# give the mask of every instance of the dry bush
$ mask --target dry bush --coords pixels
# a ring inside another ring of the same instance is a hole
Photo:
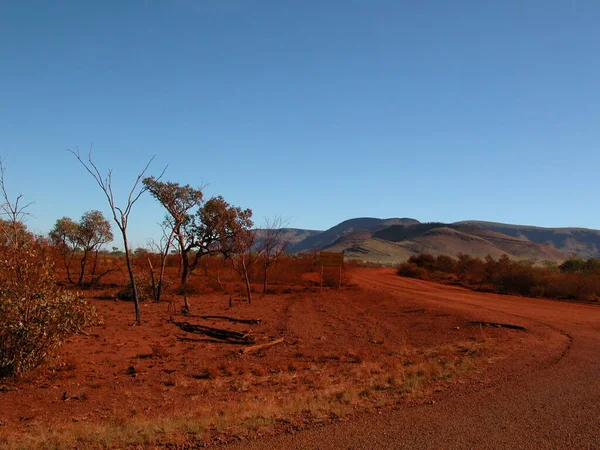
[[[324,267],[323,274],[323,286],[328,287],[337,288],[340,284],[340,270],[339,266],[332,266],[330,267]],[[341,285],[346,286],[350,284],[351,280],[350,276],[347,270],[342,269],[341,276]]]
[[[315,261],[313,257],[309,255],[300,255],[294,256],[286,255],[279,258],[269,269],[269,281],[271,285],[283,284],[288,285],[307,285],[306,281],[303,279],[303,275],[307,273],[318,271],[318,269],[315,265]]]
[[[460,253],[457,260],[445,255],[441,255],[434,259],[431,255],[422,255],[411,257],[408,262],[399,266],[398,275],[411,278],[443,280],[449,277],[448,273],[452,273],[464,283],[481,288],[485,286],[498,293],[526,296],[587,301],[597,300],[600,293],[600,260],[593,258],[587,261],[576,258],[571,258],[557,268],[554,264],[545,263],[540,267],[526,261],[511,261],[506,254],[496,260],[490,256],[486,257],[485,261]]]
[[[408,260],[408,264],[414,264],[419,267],[426,269],[427,271],[431,271],[435,270],[435,266],[436,260],[431,254],[421,254],[412,256]]]
[[[152,283],[149,277],[145,275],[137,275],[136,278],[136,286],[139,300],[144,301],[153,299],[153,292]],[[121,300],[125,300],[129,301],[133,300],[133,291],[131,281],[127,281],[125,285],[116,293],[116,297]]]
[[[0,347],[0,376],[21,375],[27,371],[38,366],[59,347],[66,337],[80,331],[86,327],[100,322],[95,309],[74,293],[61,290],[57,285],[54,276],[54,267],[48,246],[43,240],[35,238],[31,235],[29,241],[17,247],[3,247],[0,262]]]
[[[404,277],[413,278],[426,279],[428,278],[426,268],[420,267],[414,263],[402,263],[398,268],[397,274]]]

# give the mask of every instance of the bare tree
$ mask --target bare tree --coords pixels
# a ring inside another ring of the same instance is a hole
[[[263,293],[267,293],[268,271],[271,265],[275,263],[285,251],[290,244],[290,240],[285,237],[287,222],[280,217],[265,218],[265,225],[261,234],[261,239],[256,249],[261,253],[264,271],[263,284]]]
[[[175,236],[172,224],[168,216],[162,223],[158,223],[161,229],[162,235],[158,242],[153,239],[148,243],[151,250],[159,255],[160,263],[158,282],[156,282],[154,268],[150,258],[148,260],[150,267],[151,278],[154,300],[156,303],[160,302],[162,292],[165,268],[168,255],[173,243]]]
[[[248,301],[248,303],[252,304],[252,298],[251,287],[249,279],[249,270],[260,257],[263,251],[255,251],[256,236],[257,238],[256,230],[252,230],[245,228],[239,229],[233,238],[233,244],[230,257],[231,262],[234,269],[242,278],[245,283]]]
[[[0,158],[0,188],[2,192],[2,203],[0,206],[0,214],[5,222],[0,229],[3,235],[2,237],[5,242],[7,247],[11,247],[17,249],[26,241],[30,238],[30,233],[28,233],[24,224],[25,218],[30,215],[25,210],[34,203],[32,202],[23,205],[21,202],[23,194],[19,194],[14,201],[11,201],[6,188],[4,174],[5,176],[5,168]]]
[[[124,246],[126,262],[133,294],[136,320],[137,325],[141,325],[141,318],[138,293],[135,278],[131,261],[131,254],[127,234],[127,228],[130,214],[133,206],[141,196],[148,189],[145,185],[139,186],[148,168],[154,159],[154,155],[138,175],[131,189],[127,198],[126,206],[122,208],[116,205],[112,185],[112,171],[110,168],[106,176],[102,176],[98,168],[92,159],[91,150],[88,154],[87,163],[83,160],[78,149],[77,151],[67,150],[74,155],[81,164],[94,179],[104,193],[113,214],[113,218],[121,233]]]

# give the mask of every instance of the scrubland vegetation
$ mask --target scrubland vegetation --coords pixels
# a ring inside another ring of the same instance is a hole
[[[112,448],[127,445],[200,444],[216,435],[294,429],[420,397],[442,388],[491,358],[488,347],[492,339],[466,320],[407,307],[403,314],[395,296],[374,296],[353,287],[349,274],[359,263],[346,261],[344,268],[320,266],[316,253],[286,255],[287,243],[280,232],[282,219],[270,219],[260,235],[254,228],[251,210],[233,206],[219,196],[205,200],[202,189],[144,176],[147,167],[139,174],[121,210],[113,197],[111,172],[104,179],[90,158],[87,163],[75,154],[105,194],[124,247],[104,248],[114,237],[112,225],[98,209],[84,212],[79,220],[61,217],[47,236],[37,236],[26,229],[27,206],[9,197],[2,176],[0,183],[4,197],[0,222],[0,373],[2,393],[11,404],[12,429],[0,420],[0,447]],[[600,272],[596,261],[569,260],[560,267],[536,267],[502,258],[481,260],[463,255],[458,259],[421,255],[400,266],[399,274],[426,279],[452,279],[509,293],[589,299],[599,292],[590,288]],[[136,200],[147,191],[165,208],[161,240],[150,242],[146,248],[129,248],[128,219]],[[420,331],[411,329],[415,313],[431,325]],[[30,413],[32,401],[37,411],[50,410],[50,423]],[[431,334],[438,326],[448,331],[443,337]]]
[[[489,256],[483,260],[464,254],[459,255],[457,259],[444,255],[435,257],[429,254],[421,254],[410,258],[398,267],[398,275],[428,280],[455,282],[474,288],[504,294],[509,294],[533,297],[542,297],[566,300],[597,301],[600,294],[600,259],[592,258],[588,260],[573,257],[558,265],[551,262],[536,264],[529,261],[512,261],[505,254],[497,260]]]

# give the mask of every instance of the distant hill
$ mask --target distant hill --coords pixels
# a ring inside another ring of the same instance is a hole
[[[600,230],[580,228],[547,228],[532,226],[506,224],[480,221],[465,221],[457,224],[469,224],[481,228],[501,233],[515,238],[524,241],[547,244],[569,255],[575,254],[584,258],[596,257],[600,257]]]
[[[522,240],[494,231],[466,224],[420,223],[408,226],[394,225],[378,231],[363,231],[346,234],[331,245],[323,248],[328,251],[343,251],[347,258],[384,263],[393,263],[403,261],[412,255],[422,253],[429,253],[435,255],[446,254],[456,257],[460,252],[483,258],[488,255],[497,258],[505,253],[514,259],[521,260],[528,259],[537,261],[548,260],[558,262],[568,258],[568,255],[549,245]]]
[[[325,248],[331,245],[337,240],[350,233],[357,231],[377,231],[393,225],[403,225],[407,226],[420,223],[417,220],[408,218],[395,218],[383,219],[363,217],[347,220],[327,230],[309,237],[290,246],[289,251],[295,253]]]
[[[600,257],[600,230],[577,228],[548,228],[477,221],[466,221],[447,224],[438,222],[422,223],[415,219],[407,218],[392,218],[384,219],[364,217],[347,220],[325,231],[285,228],[284,232],[285,238],[290,240],[289,252],[294,253],[309,251],[313,249],[344,252],[347,258],[384,263],[395,263],[404,261],[412,255],[422,253],[457,255],[463,253],[481,257],[490,255],[496,258],[504,254],[519,260],[548,261],[560,262],[575,254],[584,258]]]
[[[291,248],[296,244],[314,236],[324,232],[320,230],[311,230],[292,228],[282,228],[280,237],[282,240],[289,241],[290,244],[288,248],[288,252],[294,252]],[[257,233],[257,241],[260,243],[266,233],[266,229],[256,229]]]

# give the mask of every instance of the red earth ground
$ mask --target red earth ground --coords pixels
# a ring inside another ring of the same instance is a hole
[[[92,299],[106,323],[66,342],[58,358],[17,383],[7,383],[0,392],[0,446],[60,444],[73,447],[127,446],[134,448],[177,446],[188,448],[225,441],[241,441],[236,448],[496,448],[506,446],[529,448],[600,448],[598,422],[600,386],[597,356],[600,307],[477,293],[459,288],[400,278],[385,269],[355,269],[352,275],[359,288],[255,296],[252,305],[235,300],[230,308],[228,295],[211,294],[192,298],[192,314],[169,316],[166,303],[143,303],[143,326],[132,328],[133,308],[131,303]],[[284,342],[257,352],[239,353],[247,345],[215,339],[208,328],[241,332],[259,345],[284,337]],[[260,324],[237,323],[205,316],[225,316],[240,319],[260,319]],[[480,325],[473,322],[491,322],[521,326],[524,330]],[[567,426],[559,424],[563,404]],[[267,433],[280,436],[257,439]]]
[[[476,315],[482,320],[510,322],[527,327],[528,347],[511,353],[510,357],[494,365],[487,383],[471,383],[466,389],[456,389],[456,385],[437,395],[435,402],[409,407],[401,406],[381,415],[363,415],[351,421],[305,431],[230,445],[231,449],[315,448],[322,449],[532,449],[600,449],[600,307],[541,299],[533,299],[472,292],[464,289],[398,277],[390,270],[363,270],[355,273],[355,279],[366,292],[389,294],[401,301],[434,311],[445,311],[453,316]]]

